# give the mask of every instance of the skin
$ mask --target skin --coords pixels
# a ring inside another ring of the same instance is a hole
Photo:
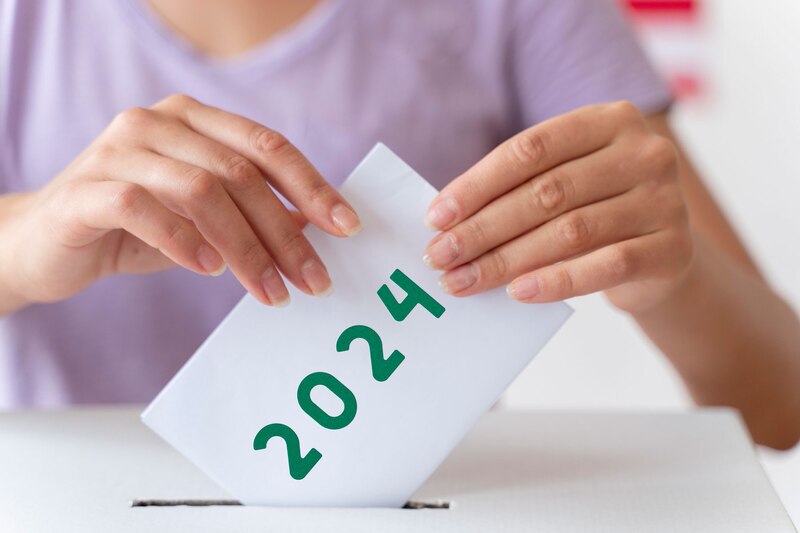
[[[425,262],[442,271],[441,286],[455,296],[466,296],[505,285],[510,296],[523,303],[550,302],[602,290],[613,305],[629,313],[675,366],[699,405],[732,405],[740,410],[756,442],[779,448],[792,447],[800,437],[800,326],[794,311],[771,290],[705,187],[668,126],[665,113],[643,118],[632,104],[623,102],[585,107],[537,125],[508,140],[441,191],[430,207],[427,223],[438,232],[425,251]],[[211,276],[226,262],[249,291],[266,304],[283,304],[287,295],[279,273],[306,293],[323,294],[331,289],[324,267],[299,230],[306,218],[334,236],[358,232],[358,219],[344,200],[326,185],[308,161],[276,131],[178,95],[151,108],[124,111],[94,143],[44,189],[30,193],[0,197],[0,248],[10,252],[0,257],[0,315],[33,303],[67,298],[98,278],[120,272],[146,273],[178,265]],[[242,0],[230,1],[151,0],[152,6],[172,29],[210,56],[229,58],[246,52],[302,18],[317,1]],[[281,191],[302,213],[290,213],[276,199],[271,187]]]
[[[444,290],[456,296],[467,296],[505,285],[509,296],[523,303],[553,302],[602,290],[613,305],[630,314],[673,364],[698,404],[734,406],[740,410],[756,442],[783,449],[792,447],[800,438],[800,325],[792,309],[768,286],[670,131],[665,113],[645,118],[629,102],[588,106],[536,125],[506,141],[442,190],[429,209],[427,223],[439,232],[428,246],[423,260],[430,266],[443,271],[440,282]]]
[[[118,273],[148,273],[178,265],[201,274],[218,275],[228,266],[249,292],[265,304],[282,306],[290,299],[281,274],[299,289],[313,295],[327,295],[333,287],[323,263],[304,236],[301,227],[273,191],[279,191],[313,223],[335,237],[357,233],[361,225],[354,211],[285,137],[267,127],[179,95],[168,98],[149,109],[132,109],[122,112],[93,143],[45,187],[32,193],[3,198],[3,214],[0,218],[0,245],[10,252],[0,264],[0,285],[10,295],[2,299],[5,313],[31,302],[49,302],[68,298],[99,278]]]
[[[174,95],[148,109],[135,108],[121,112],[98,138],[44,188],[22,194],[0,196],[0,247],[7,252],[0,256],[0,317],[32,304],[66,299],[102,277],[122,273],[143,274],[180,266],[203,275],[219,275],[228,265],[244,287],[263,304],[281,306],[289,303],[284,278],[306,293],[324,296],[334,289],[324,265],[301,232],[307,220],[334,236],[351,236],[360,230],[360,221],[347,202],[327,184],[305,157],[280,133],[242,117],[205,105],[185,95]],[[172,28],[207,54],[222,58],[238,56],[301,19],[317,2],[313,0],[290,2],[250,0],[218,1],[158,0],[151,6]],[[299,211],[289,211],[278,200],[273,190],[281,192]]]

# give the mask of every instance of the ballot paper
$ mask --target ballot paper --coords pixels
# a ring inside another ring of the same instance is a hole
[[[364,230],[354,238],[334,238],[309,225],[305,233],[326,264],[336,289],[328,298],[312,298],[292,289],[292,302],[287,308],[271,308],[246,295],[143,413],[144,422],[243,504],[330,507],[399,507],[428,478],[481,415],[488,409],[570,315],[571,309],[564,303],[525,305],[509,299],[503,288],[465,298],[450,297],[437,286],[438,273],[424,266],[422,254],[433,233],[424,226],[424,214],[437,191],[384,145],[377,144],[339,189],[359,214]]]

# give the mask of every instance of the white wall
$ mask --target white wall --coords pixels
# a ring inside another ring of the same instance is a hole
[[[789,0],[706,0],[706,39],[711,93],[706,103],[678,106],[673,123],[719,200],[774,286],[800,310],[800,97],[800,2]],[[568,324],[513,385],[506,396],[506,405],[512,408],[585,409],[664,409],[685,408],[690,405],[682,386],[667,363],[624,315],[614,312],[601,297],[591,296],[572,302],[577,311]],[[800,449],[787,453],[762,452],[763,462],[794,521],[800,525]]]

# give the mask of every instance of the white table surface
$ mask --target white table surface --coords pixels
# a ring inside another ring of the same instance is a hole
[[[706,410],[689,413],[653,414],[490,413],[486,415],[413,499],[419,501],[448,501],[451,509],[290,509],[231,506],[199,507],[130,507],[133,499],[227,499],[231,498],[138,421],[139,408],[96,408],[84,410],[0,413],[0,532],[13,533],[113,531],[118,533],[174,531],[209,532],[301,531],[384,532],[404,531],[471,532],[534,531],[553,532],[792,532],[796,531],[770,485],[737,416],[728,410]]]

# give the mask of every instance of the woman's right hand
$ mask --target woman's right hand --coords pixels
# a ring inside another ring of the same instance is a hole
[[[24,303],[57,301],[69,297],[101,277],[119,273],[149,273],[178,265],[201,274],[219,275],[228,265],[245,288],[262,303],[279,306],[288,303],[289,296],[282,275],[306,294],[323,295],[330,291],[331,283],[326,268],[303,234],[301,225],[273,191],[273,186],[314,225],[335,236],[351,236],[360,230],[360,220],[346,201],[325,181],[305,157],[280,134],[250,120],[203,104],[186,96],[176,94],[148,109],[135,108],[122,112],[93,143],[43,189],[19,196],[11,215],[0,226],[0,282]]]

